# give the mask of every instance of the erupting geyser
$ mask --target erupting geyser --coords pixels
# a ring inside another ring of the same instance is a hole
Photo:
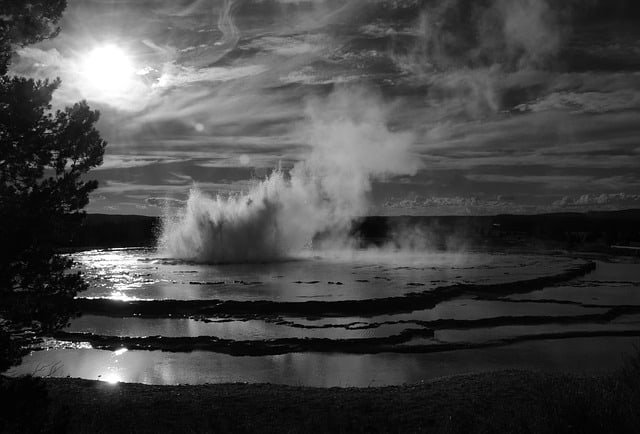
[[[421,163],[409,153],[414,137],[409,133],[389,131],[386,114],[391,107],[363,88],[351,88],[334,92],[325,99],[311,101],[306,109],[307,118],[303,133],[312,150],[306,159],[296,164],[290,172],[276,171],[245,194],[229,197],[209,197],[193,187],[185,207],[174,214],[165,216],[159,245],[171,257],[210,263],[259,262],[282,259],[298,252],[311,243],[314,233],[329,231],[337,236],[343,235],[354,217],[362,215],[367,212],[367,193],[371,188],[371,181],[387,176],[415,174]]]

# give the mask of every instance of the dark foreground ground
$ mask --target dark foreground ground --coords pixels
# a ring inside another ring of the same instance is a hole
[[[628,361],[624,368],[610,376],[590,377],[520,371],[507,371],[450,377],[414,385],[378,388],[334,388],[328,389],[257,384],[236,384],[185,386],[155,386],[122,383],[116,384],[77,379],[15,380],[2,379],[3,396],[11,398],[2,407],[2,429],[6,432],[89,432],[93,433],[236,432],[448,432],[456,433],[487,432],[553,433],[557,432],[640,433],[640,357]]]

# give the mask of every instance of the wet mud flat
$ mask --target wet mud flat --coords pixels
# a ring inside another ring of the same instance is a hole
[[[395,263],[369,259],[332,263],[322,259],[287,263],[218,267],[164,260],[149,250],[117,250],[90,251],[87,265],[94,286],[75,302],[82,314],[65,329],[50,336],[39,348],[48,350],[32,352],[11,374],[28,373],[42,366],[53,366],[50,376],[73,376],[115,383],[120,381],[165,384],[242,381],[330,387],[388,385],[419,382],[447,375],[504,369],[534,369],[552,372],[604,373],[621,364],[620,354],[628,354],[640,339],[640,273],[637,258],[582,258],[567,255],[507,254],[410,258]]]

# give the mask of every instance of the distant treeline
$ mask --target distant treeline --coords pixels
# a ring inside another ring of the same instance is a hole
[[[454,248],[461,245],[492,246],[544,245],[561,248],[585,248],[599,250],[608,248],[612,245],[629,246],[640,246],[640,210],[625,210],[623,211],[576,213],[563,213],[532,215],[460,216],[427,217],[423,216],[367,217],[356,220],[351,229],[351,235],[360,240],[362,246],[395,243],[402,246],[422,243],[435,248]],[[88,214],[78,233],[62,247],[76,248],[93,247],[118,247],[151,246],[155,244],[160,223],[159,217],[126,215]]]
[[[78,232],[63,247],[81,248],[94,247],[127,247],[150,246],[154,245],[161,220],[157,217],[130,215],[88,214],[84,220]]]
[[[363,244],[407,243],[422,236],[435,247],[442,248],[454,247],[458,245],[503,246],[542,246],[573,249],[584,248],[592,250],[608,249],[612,245],[640,247],[640,209],[630,210],[577,213],[561,213],[530,215],[462,216],[429,217],[425,216],[369,217],[358,220],[352,230],[352,234],[361,239]]]

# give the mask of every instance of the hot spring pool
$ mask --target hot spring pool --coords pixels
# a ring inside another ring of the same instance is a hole
[[[73,255],[91,286],[78,297],[78,307],[84,312],[64,330],[52,336],[8,373],[13,375],[21,373],[164,384],[243,381],[322,386],[360,386],[410,383],[450,374],[506,368],[525,368],[588,372],[610,370],[621,364],[621,355],[629,353],[640,340],[640,268],[636,262],[594,262],[562,255],[467,253],[463,254],[360,252],[313,255],[275,263],[230,265],[206,265],[166,259],[154,249],[108,249],[80,252]]]

